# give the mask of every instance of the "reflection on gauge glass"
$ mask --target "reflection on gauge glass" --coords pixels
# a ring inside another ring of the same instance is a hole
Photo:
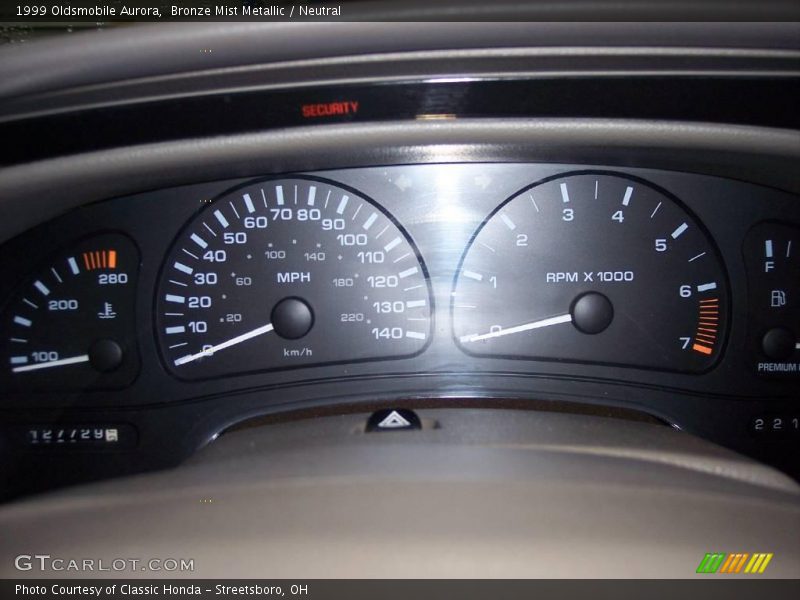
[[[710,368],[719,356],[726,333],[728,292],[725,273],[714,245],[696,219],[670,195],[638,179],[599,172],[564,175],[530,186],[503,203],[479,228],[464,255],[453,287],[452,306],[455,340],[464,351],[473,355],[625,365],[696,373]]]
[[[121,387],[132,382],[138,371],[138,357],[135,351],[135,328],[134,313],[139,260],[138,251],[130,239],[121,234],[109,233],[88,238],[55,257],[24,284],[5,308],[0,323],[6,367],[0,371],[3,385],[15,389],[48,390]]]
[[[425,349],[431,334],[431,297],[426,270],[415,246],[389,213],[356,191],[322,179],[295,177],[247,184],[223,194],[195,217],[178,237],[165,261],[157,294],[157,334],[167,369],[180,378],[194,379],[315,364],[408,357]]]

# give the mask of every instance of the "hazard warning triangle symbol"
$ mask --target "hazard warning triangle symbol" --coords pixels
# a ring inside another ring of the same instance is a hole
[[[410,427],[411,423],[396,411],[393,411],[386,416],[383,420],[378,423],[377,427],[383,429],[392,429]]]

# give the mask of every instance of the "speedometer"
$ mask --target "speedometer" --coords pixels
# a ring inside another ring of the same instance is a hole
[[[499,206],[475,234],[458,270],[452,300],[455,340],[470,355],[628,365],[676,371],[700,372],[712,366],[720,354],[727,328],[727,279],[716,249],[700,224],[680,203],[665,192],[641,180],[608,173],[594,172],[559,176],[529,186]]]
[[[196,215],[176,240],[164,264],[157,294],[157,332],[166,366],[176,377],[196,379],[239,373],[327,363],[409,357],[425,349],[431,334],[431,294],[426,268],[414,244],[389,213],[357,191],[319,178],[295,177],[284,179],[253,182],[225,193]]]

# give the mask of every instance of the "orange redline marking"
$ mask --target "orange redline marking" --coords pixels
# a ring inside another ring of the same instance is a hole
[[[114,250],[103,250],[82,253],[86,270],[104,269],[106,268],[115,269],[117,265],[117,252]]]
[[[700,303],[707,303],[718,302],[718,299],[716,298],[713,298],[709,299],[704,299],[700,300]]]
[[[713,350],[713,349],[696,343],[692,345],[692,349],[700,353],[702,353],[708,355],[712,354]]]

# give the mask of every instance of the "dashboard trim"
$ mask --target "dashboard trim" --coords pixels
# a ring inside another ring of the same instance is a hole
[[[676,122],[600,119],[461,119],[457,120],[341,124],[291,128],[266,132],[151,144],[74,155],[7,167],[0,171],[0,208],[7,217],[0,223],[0,243],[69,209],[114,197],[195,182],[199,171],[209,181],[226,178],[262,176],[287,172],[354,167],[440,162],[525,162],[602,164],[611,167],[647,167],[724,177],[800,193],[796,169],[800,156],[800,140],[795,131],[760,127]]]

